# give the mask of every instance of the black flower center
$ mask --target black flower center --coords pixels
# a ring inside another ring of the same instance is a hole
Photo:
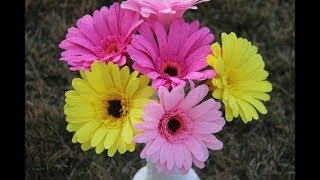
[[[107,107],[108,113],[110,115],[111,115],[116,118],[120,118],[121,116],[122,107],[121,102],[120,100],[111,100],[113,101],[108,101],[109,105],[108,109]]]
[[[175,119],[170,119],[168,123],[168,127],[171,132],[174,133],[179,129],[181,125],[179,121]]]
[[[177,76],[178,73],[176,68],[168,66],[167,66],[165,70],[164,69],[164,73],[165,73],[172,77],[175,76]]]

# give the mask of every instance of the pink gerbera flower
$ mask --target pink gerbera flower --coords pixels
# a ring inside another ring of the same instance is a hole
[[[151,20],[159,21],[167,28],[172,21],[177,18],[182,17],[185,11],[189,9],[197,9],[196,4],[207,1],[211,1],[209,0],[155,0],[127,0],[127,1],[122,2],[121,7],[125,9],[129,9],[140,13],[142,16]]]
[[[216,133],[220,131],[224,125],[225,121],[219,109],[222,105],[213,99],[207,100],[198,105],[197,104],[205,97],[208,92],[208,87],[205,85],[200,85],[190,91],[186,97],[182,86],[175,87],[169,94],[167,89],[161,86],[158,91],[160,102],[152,101],[144,107],[144,113],[142,116],[144,122],[134,125],[135,129],[142,132],[133,138],[138,143],[146,143],[145,147],[140,154],[141,158],[149,158],[151,163],[156,163],[159,172],[164,171],[170,174],[175,167],[181,172],[185,174],[190,170],[192,163],[199,168],[204,168],[204,163],[208,157],[208,152],[207,148],[214,150],[219,150],[223,147],[223,143],[216,138],[212,133]]]
[[[134,35],[132,38],[131,45],[128,45],[128,51],[130,58],[134,61],[133,68],[141,73],[145,74],[153,80],[151,84],[155,87],[163,86],[167,88],[175,87],[178,85],[185,86],[188,79],[192,87],[194,86],[192,80],[204,80],[215,76],[215,72],[212,70],[201,70],[206,67],[207,67],[206,56],[211,53],[210,44],[214,41],[214,36],[210,32],[210,30],[206,27],[199,29],[199,22],[195,21],[190,24],[186,23],[183,19],[178,19],[173,21],[167,33],[164,28],[160,23],[155,23],[153,29],[151,23],[146,22],[140,25],[139,29],[140,35]]]
[[[81,69],[88,70],[95,59],[104,62],[111,61],[121,66],[126,63],[126,49],[131,40],[132,35],[136,32],[137,27],[144,21],[140,19],[140,14],[130,10],[121,9],[118,3],[115,3],[108,8],[103,6],[100,10],[96,10],[93,14],[93,17],[89,15],[86,15],[79,19],[76,24],[77,27],[73,27],[69,28],[65,39],[60,43],[59,47],[65,50],[62,54],[61,60],[67,61],[70,66],[71,64],[71,70],[77,70]]]

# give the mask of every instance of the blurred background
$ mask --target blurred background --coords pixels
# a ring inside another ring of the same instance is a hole
[[[194,168],[199,175],[201,179],[214,179],[218,180],[235,179],[295,179],[295,45],[295,0],[213,0],[198,5],[199,10],[189,10],[184,17],[190,22],[198,18],[202,26],[207,26],[216,37],[215,41],[221,42],[220,36],[222,32],[234,32],[239,36],[246,38],[257,46],[266,64],[266,69],[270,74],[268,79],[273,85],[271,100],[266,103],[268,115],[261,115],[259,120],[246,124],[237,119],[227,124],[216,136],[224,142],[224,148],[220,151],[211,151],[204,169]],[[66,63],[59,60],[61,51],[57,45],[64,39],[67,29],[75,24],[76,20],[86,14],[90,14],[104,5],[108,6],[115,1],[108,0],[25,0],[25,119],[25,179],[131,179],[136,172],[147,163],[139,158],[139,154],[143,146],[139,144],[133,153],[117,154],[112,158],[108,157],[106,151],[98,156],[92,149],[84,153],[80,148],[80,144],[71,143],[72,134],[65,129],[67,124],[63,111],[65,92],[71,89],[71,80],[75,77],[79,77],[79,73],[69,71]]]

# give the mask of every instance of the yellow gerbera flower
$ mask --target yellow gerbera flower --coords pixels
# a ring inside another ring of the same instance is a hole
[[[207,55],[207,63],[214,68],[217,74],[212,80],[212,83],[214,87],[213,98],[222,99],[225,106],[226,121],[232,121],[234,117],[238,117],[240,113],[241,119],[246,123],[254,119],[259,119],[256,109],[262,114],[266,114],[267,111],[264,105],[261,101],[266,101],[270,99],[270,96],[265,92],[270,92],[272,89],[272,85],[266,79],[268,75],[268,72],[264,70],[265,64],[260,54],[257,54],[257,47],[252,45],[248,40],[241,38],[237,38],[236,34],[232,33],[228,35],[226,33],[222,33],[222,49],[218,42],[212,44],[211,48],[213,52],[213,55]]]
[[[85,151],[94,147],[97,154],[102,153],[104,149],[108,149],[108,156],[112,157],[118,149],[120,154],[125,153],[128,149],[131,153],[135,148],[135,144],[133,141],[133,137],[136,133],[133,127],[134,124],[142,121],[141,116],[143,112],[142,106],[148,103],[150,98],[156,91],[150,86],[148,86],[149,80],[148,76],[142,75],[138,78],[137,70],[130,74],[129,68],[126,66],[120,70],[118,66],[110,62],[107,64],[95,61],[91,67],[91,71],[80,71],[82,78],[77,78],[73,79],[72,84],[75,90],[66,91],[66,104],[63,110],[67,116],[66,119],[68,123],[67,128],[69,132],[75,132],[71,142],[75,143],[77,142],[81,143],[81,148]]]

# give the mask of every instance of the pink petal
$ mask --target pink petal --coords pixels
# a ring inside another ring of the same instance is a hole
[[[150,141],[149,144],[148,142],[142,151],[141,150],[140,157],[143,159],[147,158],[146,151],[147,151],[151,144]]]
[[[223,143],[219,140],[212,134],[194,134],[193,136],[202,141],[203,141],[206,146],[210,149],[214,150],[218,150],[222,149],[223,145]]]
[[[202,161],[206,161],[208,157],[208,151],[206,147],[203,143],[203,142],[196,139],[191,136],[190,136],[188,140],[189,141],[184,142],[184,143],[188,148],[192,154],[197,160]]]
[[[166,81],[162,79],[154,79],[152,82],[152,86],[158,88],[160,86],[164,86],[164,84]]]
[[[97,32],[94,26],[93,21],[93,17],[89,15],[86,15],[79,19],[76,24],[79,29],[79,30],[84,36],[90,40],[92,44],[96,45],[100,42],[101,38]]]
[[[154,66],[151,59],[145,54],[138,50],[132,46],[128,46],[127,52],[129,53],[131,59],[137,63],[142,67],[149,68],[153,69],[154,67]]]
[[[149,130],[147,131],[137,135],[134,137],[134,141],[137,143],[145,143],[150,142],[150,141],[155,139],[158,135],[157,131],[155,130]]]
[[[146,39],[144,40],[147,40],[150,44],[152,47],[152,49],[157,53],[155,54],[159,54],[159,52],[157,44],[155,40],[153,32],[151,30],[150,25],[149,27],[148,23],[144,23],[140,25],[139,31],[140,35]]]
[[[203,46],[207,45],[212,44],[212,43],[214,39],[214,38],[213,34],[210,33],[210,29],[206,27],[204,27],[202,28],[201,29],[197,31],[200,32],[200,35],[198,39],[193,45],[190,49],[190,52],[194,52],[197,49]]]
[[[214,99],[210,98],[212,99],[209,99],[196,106],[188,111],[187,110],[187,114],[188,114],[190,118],[195,119],[196,119],[200,116],[204,115],[212,108],[213,108],[215,103],[217,103]]]
[[[185,94],[182,86],[178,86],[172,89],[173,90],[169,93],[166,88],[165,91],[163,88],[165,87],[161,86],[158,91],[159,97],[161,103],[164,107],[166,111],[170,111],[177,107],[184,99]]]
[[[114,4],[110,6],[109,11],[109,17],[114,17],[112,18],[108,18],[108,26],[110,31],[112,35],[115,35],[120,34],[119,27],[118,23],[119,15],[120,8],[118,3],[114,3]]]
[[[145,121],[140,123],[138,123],[134,125],[134,129],[142,131],[149,130],[156,130],[158,126],[158,121],[160,120],[156,119],[153,119],[153,121],[150,121],[150,118],[149,121]],[[144,116],[143,118],[145,118]],[[149,118],[148,116],[147,118]]]
[[[153,121],[161,119],[165,112],[162,106],[157,102],[153,100],[151,100],[149,104],[144,106],[144,114],[142,116],[145,122],[146,121]]]
[[[192,133],[201,134],[215,133],[220,131],[222,130],[222,126],[219,124],[218,124],[211,122],[194,122],[192,130]]]
[[[199,48],[191,54],[188,55],[185,61],[188,67],[188,72],[197,71],[202,69],[208,66],[207,61],[206,63],[206,58],[211,52],[210,44]]]
[[[166,160],[167,164],[167,168],[169,172],[170,171],[173,169],[175,163],[174,159],[174,155],[172,154],[174,154],[173,150],[175,150],[171,147],[173,147],[173,145],[169,145],[171,146],[168,146],[168,150],[167,153],[168,151],[167,158],[167,162]]]
[[[192,157],[192,160],[196,167],[197,167],[201,169],[205,167],[205,165],[203,161],[200,161],[198,160],[194,157]]]
[[[171,144],[166,142],[165,141],[161,147],[160,152],[160,163],[162,164],[167,161],[168,158],[170,153],[173,153],[168,149],[171,149]]]
[[[157,151],[154,153],[153,154],[150,158],[150,162],[152,163],[156,163],[159,159],[160,155],[160,151]]]
[[[163,139],[159,134],[158,137],[154,140],[149,148],[146,152],[147,155],[150,156],[154,154],[156,152],[160,150],[160,148],[162,145],[164,141]]]
[[[192,156],[191,152],[185,144],[181,144],[185,147],[183,147],[184,153],[181,154],[184,154],[185,158],[184,159],[183,168],[188,171],[191,169],[192,165]]]
[[[161,75],[154,71],[151,72],[147,73],[147,76],[151,78],[151,79],[155,79],[159,77]]]
[[[137,49],[151,56],[151,58],[153,61],[154,63],[154,61],[157,57],[158,56],[157,53],[150,43],[151,42],[147,41],[143,36],[134,35],[131,42],[132,46],[133,46]]]
[[[154,71],[154,69],[152,68],[146,68],[141,66],[136,62],[134,62],[132,66],[133,69],[143,74],[146,74],[152,71]]]
[[[140,11],[140,6],[134,1],[123,1],[121,4],[121,8],[126,9],[132,10],[137,12]]]
[[[96,10],[95,12],[94,10],[93,16],[93,20],[94,26],[95,26],[98,33],[99,33],[100,37],[106,37],[111,34],[110,33],[106,24],[105,23],[105,22],[102,16],[101,9],[100,11]],[[105,6],[104,8],[106,8]]]
[[[155,26],[155,32],[157,39],[159,50],[160,56],[162,57],[166,57],[168,53],[167,52],[167,35],[165,30],[163,26],[158,23],[156,23]]]
[[[183,146],[179,144],[173,144],[174,154],[174,159],[178,168],[182,168],[183,163],[184,161]]]
[[[181,110],[187,110],[193,107],[197,104],[207,95],[208,91],[208,87],[205,85],[199,85],[199,86],[191,90],[186,97],[180,104],[178,108]]]

